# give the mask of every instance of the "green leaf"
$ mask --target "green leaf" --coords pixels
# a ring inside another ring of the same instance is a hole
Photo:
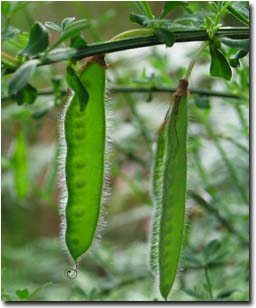
[[[61,23],[61,31],[64,31],[67,26],[73,23],[76,19],[75,17],[66,17],[68,18],[63,19]]]
[[[7,1],[3,1],[2,3],[1,1],[1,10],[2,14],[6,16],[9,15],[9,14],[11,10],[11,2]]]
[[[210,45],[210,52],[211,60],[210,71],[210,75],[214,77],[219,77],[223,78],[227,80],[230,80],[232,76],[232,72],[228,62],[225,57],[223,53],[213,45]]]
[[[23,32],[19,34],[18,37],[19,42],[25,47],[28,43],[29,39],[29,33],[25,32]]]
[[[67,82],[70,88],[74,91],[78,98],[80,106],[80,110],[81,112],[85,110],[86,107],[89,100],[89,94],[86,88],[81,81],[74,69],[70,66],[68,66],[67,69]]]
[[[198,95],[194,101],[196,106],[201,109],[207,109],[211,108],[210,101],[209,103],[209,98],[207,98],[203,96]]]
[[[228,4],[227,10],[241,22],[247,25],[249,25],[249,18],[248,1],[232,1],[229,6]]]
[[[20,289],[16,291],[16,295],[21,299],[25,300],[28,299],[29,295],[29,293],[28,289]]]
[[[188,2],[186,1],[165,1],[163,9],[161,13],[160,18],[163,18],[169,15],[170,12],[175,8],[179,6],[187,6],[188,4]]]
[[[239,60],[244,57],[248,54],[248,51],[246,51],[242,49],[240,50],[233,56],[229,59],[229,62],[232,67],[236,67],[235,68],[240,66],[240,62]]]
[[[131,13],[129,16],[130,20],[133,22],[145,27],[148,27],[150,25],[149,18],[143,15],[142,15]]]
[[[155,33],[157,36],[160,42],[164,43],[167,47],[171,47],[175,42],[175,37],[171,31],[165,29],[157,28],[159,29],[155,29]]]
[[[45,26],[52,30],[59,32],[63,31],[62,30],[58,25],[52,22],[47,21],[46,23],[45,21]]]
[[[211,257],[218,252],[221,247],[221,242],[219,240],[215,239],[215,240],[210,241],[207,246],[204,252],[206,258],[209,259],[207,258]]]
[[[182,289],[182,291],[186,293],[188,295],[193,297],[197,299],[201,299],[202,297],[200,294],[195,291],[191,289],[185,288],[187,289]]]
[[[21,105],[25,103],[29,104],[33,104],[37,97],[37,89],[35,88],[29,84],[27,84],[22,90],[17,92],[16,97],[16,99],[19,105]]]
[[[75,48],[84,47],[88,44],[87,43],[84,39],[82,35],[78,35],[76,36],[72,38],[71,37],[70,47]]]
[[[29,79],[30,79],[34,72],[39,61],[37,60],[30,60],[19,67],[17,71],[14,73],[9,82],[9,92],[10,94],[14,94],[17,92],[22,90],[27,84]]]
[[[3,15],[11,17],[11,15],[15,13],[23,8],[29,4],[29,2],[27,1],[4,1],[2,2],[1,3],[1,11]]]
[[[227,289],[222,291],[219,293],[218,294],[216,297],[218,299],[222,299],[230,296],[235,292],[240,290],[236,288],[230,288],[232,289]]]
[[[71,39],[79,35],[80,31],[81,31],[87,27],[87,23],[86,19],[82,19],[77,21],[76,21],[66,25],[65,28],[65,29],[57,40],[49,49],[50,50],[51,50],[60,44],[64,41],[68,39]]]
[[[198,259],[195,256],[194,258],[191,254],[187,254],[183,256],[183,260],[184,262],[189,264],[189,265],[191,264],[197,266],[202,266],[202,261]]]
[[[248,52],[249,52],[250,46],[250,44],[249,39],[237,39],[237,40],[224,37],[222,39],[221,37],[221,42],[226,45],[230,47],[235,48],[242,49]]]
[[[39,22],[35,22],[30,31],[29,41],[27,46],[22,50],[20,54],[24,56],[32,56],[36,55],[41,52],[42,52],[48,47],[49,43],[49,37],[48,30]]]
[[[135,1],[135,4],[142,12],[143,13],[149,18],[152,19],[154,18],[154,16],[151,9],[149,4],[148,1]]]

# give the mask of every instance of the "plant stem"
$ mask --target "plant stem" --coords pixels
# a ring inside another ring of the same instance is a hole
[[[146,36],[143,36],[126,39],[115,41],[111,41],[100,43],[88,45],[82,48],[70,48],[58,49],[51,52],[47,54],[43,54],[40,61],[39,66],[46,65],[71,59],[75,60],[79,60],[89,56],[104,54],[114,52],[136,48],[158,45],[162,44],[156,35],[150,35]],[[195,30],[193,31],[173,31],[173,35],[175,36],[175,42],[207,41],[209,40],[208,33],[204,30]],[[225,28],[225,27],[219,29],[216,33],[217,36],[223,37],[223,36],[236,39],[249,39],[249,27],[231,27]],[[10,68],[6,73],[11,73],[16,70]]]
[[[235,104],[234,107],[239,119],[244,133],[247,138],[248,136],[249,130],[246,119],[245,118],[242,110],[240,105],[239,104]]]
[[[189,65],[186,72],[184,79],[188,81],[189,78],[193,69],[193,68],[198,60],[201,54],[204,49],[208,44],[208,41],[205,41],[200,47],[197,51],[195,55],[189,64]]]
[[[247,25],[249,25],[249,19],[245,16],[240,13],[236,10],[230,5],[228,7],[227,5],[227,10],[238,19],[242,22]]]
[[[161,93],[174,93],[177,89],[173,87],[164,87],[160,86],[154,87],[140,87],[118,86],[112,86],[112,87],[108,89],[108,91],[114,94],[125,93],[146,93],[150,92]],[[241,97],[237,95],[225,93],[224,92],[212,91],[202,90],[190,88],[190,91],[189,89],[190,94],[194,94],[202,96],[213,97],[222,97],[227,98],[240,99]],[[38,96],[45,96],[52,95],[55,93],[51,90],[42,90],[37,93]],[[2,102],[15,99],[15,97],[10,95],[11,96],[4,96],[1,98]],[[62,90],[61,93],[63,96],[67,94],[67,90]]]
[[[205,277],[206,279],[206,283],[209,295],[209,299],[212,300],[213,300],[212,286],[211,285],[210,278],[208,273],[208,269],[206,265],[204,268]]]

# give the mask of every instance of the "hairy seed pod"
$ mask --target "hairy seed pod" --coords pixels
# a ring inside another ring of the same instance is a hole
[[[156,196],[157,204],[156,214],[154,218],[153,227],[153,234],[158,237],[158,240],[154,239],[155,250],[153,250],[153,265],[157,270],[156,275],[159,280],[159,288],[162,295],[166,300],[167,298],[175,279],[182,246],[182,241],[184,225],[185,204],[186,194],[186,177],[187,171],[186,150],[187,128],[187,92],[188,82],[185,80],[181,80],[174,96],[174,102],[171,113],[166,118],[167,123],[166,130],[166,136],[157,143],[160,148],[156,151],[161,154],[157,159],[162,160],[162,163],[157,162],[159,166],[164,165],[160,169],[162,176],[158,176],[159,180],[153,182],[153,191]],[[156,263],[154,254],[158,259]],[[165,153],[161,153],[164,149]]]
[[[89,99],[85,109],[81,109],[78,96],[75,93],[66,109],[64,117],[64,135],[66,147],[65,174],[66,190],[67,197],[65,207],[65,241],[68,249],[72,257],[75,262],[89,249],[94,239],[100,216],[101,205],[103,200],[104,181],[105,173],[104,169],[105,160],[106,127],[105,104],[105,67],[95,59],[88,62],[84,68],[80,71],[79,77],[89,94]]]

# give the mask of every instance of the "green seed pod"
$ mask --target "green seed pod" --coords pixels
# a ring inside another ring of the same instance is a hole
[[[156,195],[157,205],[156,213],[153,224],[153,242],[156,242],[153,252],[153,267],[157,269],[155,275],[159,282],[159,286],[161,294],[166,300],[167,298],[175,279],[182,246],[182,241],[184,225],[185,204],[186,194],[186,173],[187,168],[186,155],[187,123],[187,90],[188,82],[185,80],[181,80],[174,96],[174,104],[170,116],[167,114],[167,121],[166,132],[157,144],[161,148],[156,151],[163,154],[157,156],[156,161],[160,160],[159,166],[163,165],[162,170],[162,175],[158,176],[159,180],[153,182],[153,195]]]
[[[89,99],[85,109],[81,110],[78,97],[75,93],[71,99],[64,114],[65,163],[64,172],[65,179],[66,193],[64,201],[65,214],[65,241],[69,252],[75,262],[91,247],[96,234],[96,229],[99,224],[101,210],[101,206],[104,200],[103,194],[105,186],[104,181],[106,176],[105,172],[106,152],[106,126],[105,103],[105,67],[100,63],[98,57],[88,62],[79,75],[79,79],[86,88],[89,95]]]

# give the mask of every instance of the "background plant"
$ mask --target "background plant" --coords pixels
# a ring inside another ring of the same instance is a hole
[[[136,9],[130,2],[102,3],[99,8],[88,2],[72,2],[64,4],[59,16],[51,15],[58,3],[2,2],[2,9],[2,64],[2,223],[3,227],[2,246],[2,299],[10,300],[154,300],[152,278],[147,269],[148,236],[152,209],[149,194],[149,175],[152,159],[152,144],[157,130],[169,105],[170,94],[156,90],[162,87],[175,88],[199,43],[178,43],[167,49],[164,45],[107,55],[110,66],[108,70],[109,86],[114,88],[111,95],[111,106],[113,111],[112,198],[108,210],[108,225],[100,247],[84,260],[78,278],[71,282],[62,275],[67,261],[60,248],[58,237],[58,218],[56,176],[58,150],[56,146],[58,117],[63,107],[65,62],[69,57],[67,46],[77,47],[92,43],[106,41],[117,34],[115,24],[120,21],[118,32],[140,27],[129,21],[127,11],[132,12],[131,19],[144,27],[148,32],[158,30],[157,39],[171,46],[170,33],[179,29],[195,32],[195,29],[207,29],[210,36],[214,37],[221,21],[223,25],[246,26],[246,3],[232,3],[224,8],[221,4],[200,4],[196,2],[175,7],[170,12],[167,4],[155,2],[150,3],[154,18],[142,8]],[[187,204],[187,228],[185,244],[179,274],[169,300],[248,300],[248,144],[248,57],[240,58],[248,47],[243,45],[229,46],[235,42],[225,39],[219,50],[219,42],[212,41],[212,53],[220,52],[238,69],[232,69],[232,80],[209,78],[210,62],[209,50],[205,50],[192,76],[190,88],[222,92],[224,96],[209,96],[195,95],[191,90],[189,144],[189,198]],[[47,61],[47,55],[54,51],[55,47],[64,48],[64,61],[51,65],[37,67],[39,61]],[[44,43],[37,46],[31,43],[31,38],[39,33]],[[18,68],[22,63],[26,63],[24,79],[24,70],[17,76]],[[147,89],[144,93],[135,93],[142,87]],[[121,90],[129,87],[128,94]],[[38,60],[38,52],[43,54]],[[49,95],[39,95],[47,91]]]

